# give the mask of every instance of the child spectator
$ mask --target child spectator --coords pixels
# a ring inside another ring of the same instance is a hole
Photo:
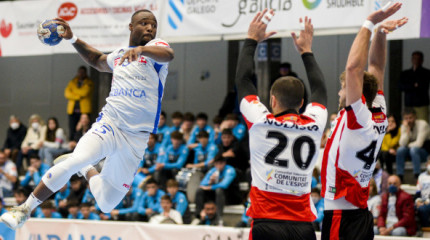
[[[160,204],[161,198],[166,193],[158,188],[158,183],[153,179],[151,178],[147,180],[146,185],[146,191],[143,195],[140,202],[139,203],[138,210],[141,220],[148,221],[152,216],[162,212],[162,209]]]
[[[212,127],[211,127],[207,124],[208,118],[207,114],[205,113],[198,113],[196,117],[196,125],[193,129],[187,142],[187,144],[188,148],[193,149],[197,147],[198,146],[197,142],[196,144],[197,136],[201,131],[206,131],[209,135],[209,142],[213,144],[215,137],[215,133]]]
[[[68,214],[69,213],[67,217],[69,219],[82,219],[82,215],[80,211],[79,210],[79,202],[75,201],[77,200],[67,201]]]
[[[81,216],[77,218],[79,219],[88,220],[100,220],[100,218],[96,213],[92,212],[91,211],[91,207],[94,206],[89,203],[81,203],[80,208]]]
[[[194,149],[195,155],[194,159],[194,163],[190,163],[186,165],[186,168],[192,168],[203,169],[204,172],[206,172],[210,166],[211,165],[212,165],[215,157],[218,152],[218,148],[214,143],[210,141],[210,137],[208,133],[205,131],[200,131],[197,135],[197,139],[199,143],[197,145]]]
[[[161,197],[161,202],[162,212],[152,217],[151,218],[149,222],[157,224],[162,223],[179,224],[183,224],[182,217],[180,213],[176,210],[172,208],[172,201],[170,197],[171,196],[165,195]]]
[[[177,181],[173,179],[171,179],[167,181],[167,191],[172,201],[172,207],[179,212],[182,216],[183,222],[188,225],[191,221],[191,214],[189,210],[187,198],[185,194],[179,191],[179,185]]]

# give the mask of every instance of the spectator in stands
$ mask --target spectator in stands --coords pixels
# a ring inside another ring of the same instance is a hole
[[[6,213],[7,211],[5,207],[4,209],[4,203],[3,198],[0,198],[0,214]]]
[[[194,150],[195,155],[194,156],[194,162],[192,163],[188,163],[185,168],[193,168],[202,169],[205,173],[208,169],[213,163],[214,159],[218,152],[218,148],[215,144],[215,143],[210,141],[210,135],[205,131],[200,131],[196,137],[197,137],[198,143]]]
[[[79,203],[81,203],[84,195],[85,193],[86,187],[82,181],[82,178],[78,177],[77,175],[73,175],[70,180],[70,193],[68,197],[67,196],[67,201],[76,201]]]
[[[152,216],[149,222],[151,223],[158,224],[164,224],[162,223],[169,224],[183,224],[182,217],[180,212],[172,208],[172,200],[169,195],[165,195],[161,197],[161,202],[162,212],[156,215]]]
[[[423,53],[419,51],[412,52],[412,68],[407,70],[403,71],[400,77],[400,82],[401,90],[404,91],[404,102],[406,107],[413,108],[417,113],[417,118],[429,122],[429,92],[430,74],[430,70],[423,67],[424,57]]]
[[[393,114],[388,117],[388,125],[386,133],[383,140],[380,152],[379,159],[381,163],[381,168],[384,169],[384,165],[386,165],[386,169],[389,174],[393,174],[393,170],[392,165],[394,161],[395,163],[396,157],[397,149],[399,146],[400,135],[401,135],[400,129],[396,119]]]
[[[82,219],[82,215],[79,209],[80,203],[75,200],[71,200],[73,201],[68,201],[67,204],[68,211],[69,213],[67,217],[69,219]]]
[[[171,134],[171,138],[172,144],[165,149],[161,148],[159,151],[159,154],[155,170],[154,176],[156,180],[160,182],[161,186],[165,186],[167,179],[174,178],[179,170],[183,167],[185,163],[188,156],[188,150],[186,146],[183,142],[183,137],[182,133],[176,131]]]
[[[54,198],[55,202],[55,206],[58,210],[58,211],[63,217],[67,217],[68,213],[67,206],[67,197],[69,196],[70,192],[70,185],[71,184],[67,183],[56,193]]]
[[[163,211],[160,204],[161,198],[165,193],[165,192],[158,188],[158,183],[152,178],[151,178],[147,180],[146,185],[146,190],[143,195],[140,202],[139,201],[138,211],[141,220],[147,221],[153,216]]]
[[[52,166],[54,158],[60,155],[69,151],[69,149],[66,136],[63,129],[59,127],[58,120],[54,117],[50,117],[48,121],[46,136],[42,147],[39,151],[39,155],[43,162],[47,164],[48,166]]]
[[[313,170],[312,177],[311,185],[311,189],[316,188],[317,186],[320,182],[320,172],[318,168],[316,166]]]
[[[6,139],[3,146],[3,150],[8,158],[12,159],[15,162],[17,159],[18,154],[21,148],[21,145],[26,135],[27,131],[27,127],[21,123],[19,119],[14,115],[12,115],[11,117],[10,115],[9,125],[9,129],[8,127]]]
[[[69,143],[69,149],[72,150],[76,147],[77,143],[82,136],[91,128],[91,123],[90,118],[88,114],[84,113],[85,114],[81,114],[79,121],[76,126],[76,130],[72,139]]]
[[[196,219],[193,220],[192,225],[200,225],[219,226],[224,224],[218,214],[217,205],[212,201],[208,201],[204,203],[204,207],[203,208],[199,213]]]
[[[47,164],[43,163],[37,154],[34,154],[30,156],[30,165],[24,178],[21,182],[21,186],[26,187],[33,187],[38,185],[41,180],[42,176],[48,171],[49,167]]]
[[[420,166],[421,162],[424,162],[427,157],[428,153],[424,147],[424,143],[428,138],[430,129],[428,123],[424,120],[417,119],[415,110],[411,108],[406,108],[403,113],[403,123],[401,127],[401,133],[399,143],[400,146],[397,151],[396,161],[397,167],[396,171],[398,176],[403,180],[405,160],[409,157],[411,158],[413,165],[413,172],[416,180],[421,171]]]
[[[400,188],[401,184],[401,181],[399,177],[395,175],[391,175],[388,180],[389,188],[389,193],[384,193],[381,197],[381,206],[380,213],[378,219],[378,228],[375,234],[385,235],[400,236],[413,236],[416,232],[415,213],[413,200],[411,196]]]
[[[369,182],[369,197],[367,203],[369,211],[371,212],[374,220],[374,232],[378,231],[377,230],[377,223],[380,212],[381,204],[381,199],[380,195],[378,195],[376,183],[374,179],[372,177],[371,180]]]
[[[320,192],[321,190],[317,188],[313,188],[311,191],[311,198],[314,205],[316,209],[317,213],[317,217],[313,223],[313,228],[314,226],[315,231],[320,231],[322,228],[322,222],[324,215],[324,198],[321,197]]]
[[[207,124],[208,120],[208,117],[206,113],[198,113],[196,117],[196,125],[193,129],[187,142],[187,144],[188,148],[193,149],[197,147],[199,143],[196,143],[197,137],[197,136],[200,132],[205,131],[209,134],[209,142],[213,144],[215,137],[215,133],[212,127],[211,127]]]
[[[158,157],[160,150],[161,144],[157,142],[156,141],[156,135],[151,133],[148,140],[146,150],[138,170],[137,175],[134,177],[140,179],[135,182],[138,184],[144,180],[148,175],[154,174]],[[170,135],[169,138],[170,140]]]
[[[426,170],[422,173],[420,175],[418,179],[416,196],[417,198],[415,202],[415,208],[416,206],[418,216],[420,220],[422,228],[423,227],[430,227],[430,158],[428,158],[426,166]]]
[[[23,204],[26,200],[30,194],[30,191],[22,187],[18,187],[15,191],[14,189],[14,197],[17,204],[17,206]]]
[[[214,117],[212,121],[213,125],[213,127],[215,135],[215,141],[218,145],[220,143],[221,139],[221,135],[222,131],[221,128],[221,124],[223,121],[223,119],[219,116],[218,115]]]
[[[50,201],[45,201],[40,205],[41,211],[37,216],[37,218],[51,218],[58,219],[62,218],[62,215],[56,211],[54,210],[56,210],[52,202]]]
[[[171,145],[171,141],[170,137],[171,133],[172,133],[176,131],[180,131],[181,125],[182,125],[183,117],[182,113],[177,111],[178,112],[174,112],[171,116],[172,120],[172,126],[170,127],[165,131],[164,130],[163,141],[162,140],[161,145],[164,149],[165,148],[170,145]]]
[[[189,210],[187,196],[183,193],[179,191],[179,185],[177,181],[173,179],[171,179],[167,181],[167,191],[172,201],[172,207],[180,213],[185,224],[189,224],[191,221],[191,214]]]
[[[388,179],[390,175],[384,170],[381,167],[381,165],[379,161],[377,161],[375,165],[375,168],[372,176],[375,181],[377,188],[377,193],[380,194],[387,193],[388,191]]]
[[[117,209],[112,210],[111,214],[112,218],[120,220],[128,221],[137,220],[137,213],[141,199],[143,196],[143,191],[139,188],[133,188],[132,186],[120,204],[121,206]]]
[[[218,150],[219,150],[218,154],[227,159],[227,164],[234,167],[239,175],[244,174],[249,167],[249,159],[245,156],[249,156],[245,151],[240,143],[236,139],[233,134],[233,130],[229,128],[222,130],[221,137],[221,143],[217,145]]]
[[[203,203],[209,200],[214,200],[216,203],[218,211],[218,215],[222,218],[224,206],[227,199],[228,203],[238,203],[238,198],[237,194],[239,191],[238,186],[236,180],[235,182],[236,173],[235,169],[231,166],[226,164],[226,159],[221,157],[216,157],[214,164],[216,166],[209,170],[203,179],[200,184],[200,188],[197,190],[196,195],[195,204],[196,202],[196,216],[198,219],[198,215],[203,207]]]
[[[4,152],[0,151],[0,197],[12,197],[13,195],[13,188],[18,179],[18,176],[16,167],[12,160],[8,159],[6,154]]]
[[[92,205],[89,203],[81,203],[80,208],[81,216],[77,218],[79,219],[88,220],[100,220],[100,217],[95,213],[90,210],[93,205]]]
[[[87,72],[87,68],[84,66],[80,66],[78,70],[77,75],[70,81],[65,89],[64,94],[65,97],[68,101],[67,109],[67,113],[69,117],[69,140],[73,140],[74,134],[75,133],[77,124],[80,119],[81,114],[91,114],[92,110],[92,96],[93,84],[92,80],[88,78]]]
[[[189,142],[188,141],[191,135],[191,131],[193,130],[194,122],[195,122],[195,118],[193,114],[189,112],[188,112],[184,114],[183,123],[182,123],[180,131],[183,135],[185,142]]]
[[[239,122],[239,118],[237,114],[231,113],[229,114],[228,114],[222,123],[220,127],[221,131],[225,129],[232,129],[233,134],[238,141],[241,141],[244,137],[246,134],[247,130],[245,125]]]
[[[158,121],[157,139],[156,138],[158,144],[159,143],[161,144],[163,141],[164,135],[168,132],[170,131],[170,127],[166,124],[166,114],[163,110],[160,115],[159,122]]]
[[[87,181],[85,191],[83,196],[82,199],[81,203],[88,203],[93,206],[96,205],[96,201],[95,198],[90,190],[89,185],[89,184]]]
[[[46,132],[46,127],[40,116],[34,113],[29,120],[29,127],[27,131],[26,135],[21,145],[21,150],[18,155],[16,165],[17,165],[18,172],[22,166],[22,162],[24,158],[28,158],[29,156],[34,154],[38,154],[38,150],[42,147]]]

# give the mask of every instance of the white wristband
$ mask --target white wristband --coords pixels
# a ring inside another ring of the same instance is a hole
[[[73,35],[73,37],[69,39],[65,39],[72,44],[73,44],[77,41],[78,37],[75,35]]]
[[[375,27],[375,23],[374,25],[370,20],[366,20],[363,24],[362,27],[366,28],[371,32],[373,32],[373,28]]]

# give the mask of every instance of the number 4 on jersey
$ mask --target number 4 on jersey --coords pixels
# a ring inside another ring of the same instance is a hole
[[[365,164],[363,168],[369,171],[372,165],[375,161],[375,154],[377,143],[377,141],[372,141],[370,145],[364,149],[358,152],[357,151],[356,157],[361,160],[365,162]]]

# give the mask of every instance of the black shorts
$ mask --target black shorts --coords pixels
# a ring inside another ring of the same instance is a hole
[[[324,217],[322,227],[322,236],[321,240],[370,240],[374,239],[373,222],[373,217],[370,211],[366,208],[367,209],[347,210],[330,210],[324,211]]]
[[[251,226],[250,240],[266,240],[270,239],[283,240],[316,240],[316,235],[312,223],[308,222],[289,221],[269,219],[254,219]]]

